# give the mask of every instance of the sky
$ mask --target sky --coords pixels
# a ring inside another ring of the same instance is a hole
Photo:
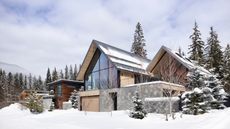
[[[213,26],[215,31],[219,34],[219,40],[224,48],[230,41],[230,0],[0,0],[0,61],[12,64],[16,64],[26,69],[36,75],[46,76],[47,67],[52,68],[63,69],[67,65],[81,64],[93,39],[98,40],[125,50],[130,51],[133,40],[133,36],[137,22],[141,23],[146,41],[147,57],[152,59],[161,46],[164,45],[177,51],[180,46],[186,54],[189,43],[191,44],[189,37],[192,34],[195,20],[197,22],[202,35],[202,40],[206,42],[209,35],[210,27]]]

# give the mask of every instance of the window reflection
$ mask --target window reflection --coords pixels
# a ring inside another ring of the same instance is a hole
[[[114,66],[107,58],[105,54],[97,50],[95,53],[95,54],[86,73],[85,78],[85,80],[86,90],[101,89],[116,88],[118,87],[117,80],[117,70]]]

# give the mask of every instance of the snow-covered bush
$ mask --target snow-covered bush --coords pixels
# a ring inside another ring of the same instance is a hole
[[[191,114],[196,115],[205,113],[206,111],[207,106],[205,102],[204,95],[202,90],[198,88],[196,88],[192,91],[186,92],[182,95],[182,104],[183,104],[182,108],[182,112],[185,114]]]
[[[142,118],[146,117],[147,113],[144,109],[143,103],[141,99],[140,100],[139,95],[136,91],[136,95],[134,96],[133,97],[134,108],[132,111],[131,110],[129,115],[131,118],[140,119],[144,119]]]
[[[26,99],[26,107],[29,108],[32,113],[42,113],[43,111],[43,109],[42,96],[37,95],[35,91],[33,91],[33,93],[32,91]]]
[[[71,100],[72,106],[74,109],[78,108],[78,101],[79,95],[78,97],[78,92],[79,91],[75,90],[71,93],[71,95],[69,99],[70,102]]]

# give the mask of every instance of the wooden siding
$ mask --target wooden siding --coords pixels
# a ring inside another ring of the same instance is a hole
[[[86,97],[81,97],[81,109],[84,111],[90,111],[99,112],[99,96],[84,96]]]
[[[128,85],[135,84],[135,82],[134,73],[122,71],[120,73],[120,86],[123,87],[124,87]]]
[[[70,96],[71,96],[71,91],[72,93],[75,88],[73,87],[71,87],[66,84],[63,84],[62,82],[61,87],[61,96],[58,96],[57,91],[57,85],[55,85],[55,90],[54,88],[55,94],[55,98],[56,98],[55,102],[56,108],[61,109],[63,108],[63,102],[64,102],[68,101]],[[78,90],[80,89],[75,89]]]
[[[189,70],[174,58],[167,53],[164,53],[162,57],[159,60],[155,66],[151,71],[151,72],[154,76],[158,77],[162,80],[165,81],[179,84],[184,85],[186,85],[187,79],[186,74],[187,76],[188,71]]]

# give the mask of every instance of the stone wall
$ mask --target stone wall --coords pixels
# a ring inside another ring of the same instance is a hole
[[[146,83],[131,85],[126,87],[118,88],[114,89],[100,90],[100,111],[110,111],[114,110],[114,97],[112,94],[116,93],[117,103],[117,110],[128,110],[132,109],[134,105],[133,106],[132,98],[135,94],[137,92],[139,93],[140,97],[144,103],[144,105],[147,111],[149,112],[153,112],[164,113],[168,108],[168,103],[166,101],[162,102],[145,102],[144,99],[146,98],[163,97],[163,88],[167,87],[169,85],[172,90],[174,89],[184,91],[184,87],[182,86],[170,83],[158,82],[155,82],[151,83]],[[171,110],[178,111],[178,102],[173,102],[173,109]]]

